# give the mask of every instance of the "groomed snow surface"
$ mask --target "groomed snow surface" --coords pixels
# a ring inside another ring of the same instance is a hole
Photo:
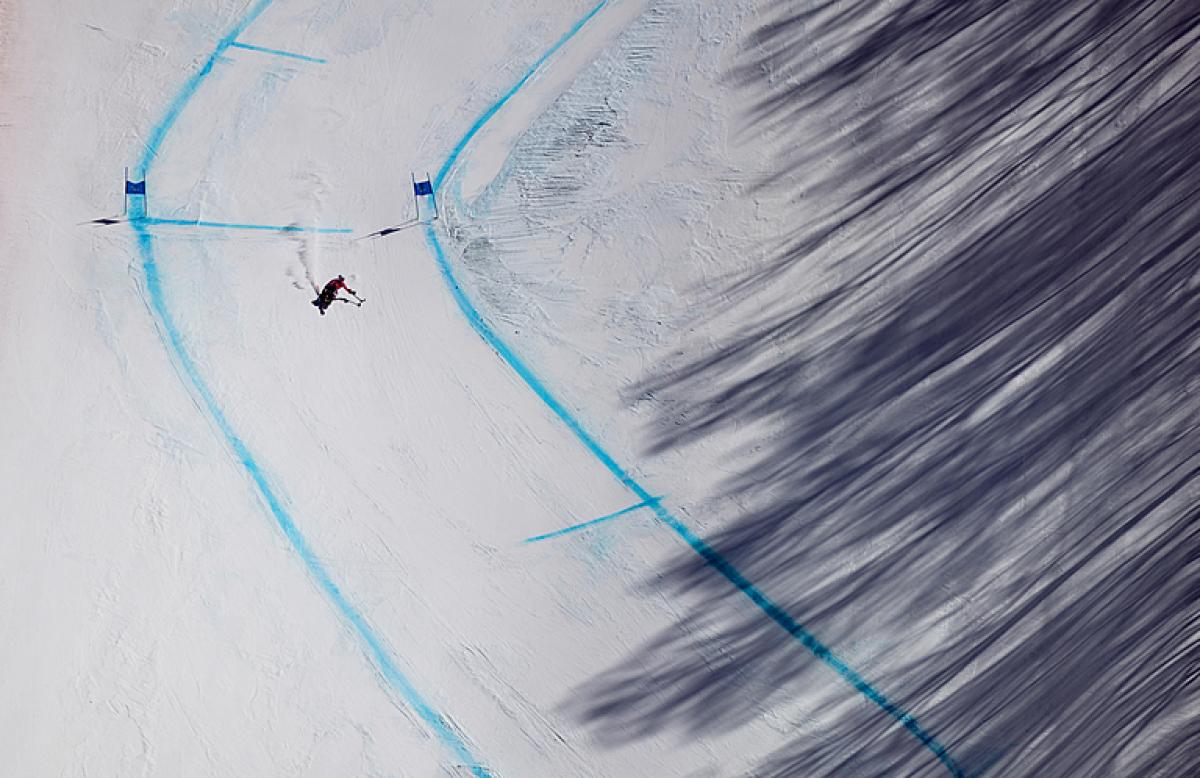
[[[1197,12],[1188,2],[990,4],[843,2],[248,0],[0,0],[0,408],[0,776],[1056,776],[1200,774],[1197,720],[1198,379]],[[337,273],[366,300],[319,314],[309,301]],[[416,225],[411,175],[432,178],[440,218]],[[124,196],[124,171],[148,193]]]

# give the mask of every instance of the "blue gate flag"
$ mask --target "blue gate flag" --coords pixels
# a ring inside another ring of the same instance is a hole
[[[146,195],[146,185],[145,180],[135,182],[127,180],[125,184],[125,195]]]
[[[429,195],[433,195],[433,191],[430,180],[414,182],[414,191],[416,196]]]

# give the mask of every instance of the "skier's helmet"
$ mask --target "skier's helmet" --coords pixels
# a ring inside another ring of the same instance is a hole
[[[342,281],[344,281],[344,276],[339,274],[337,277],[337,280]]]

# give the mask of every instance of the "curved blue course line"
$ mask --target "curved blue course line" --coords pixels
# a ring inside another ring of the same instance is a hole
[[[913,716],[876,689],[749,580],[727,559],[693,532],[667,509],[604,449],[524,362],[487,323],[462,288],[432,225],[426,225],[426,238],[443,278],[459,308],[472,328],[482,337],[619,482],[654,511],[659,520],[675,532],[711,567],[722,575],[773,621],[869,700],[902,725],[942,762],[951,774],[959,778],[965,775],[946,748],[921,726]],[[528,81],[545,61],[606,5],[607,0],[602,0],[545,54],[539,58],[513,87],[488,108],[454,147],[440,169],[434,183],[435,189],[440,189],[446,177],[468,144],[478,132]]]
[[[467,765],[476,778],[487,778],[492,774],[474,758],[463,739],[443,716],[432,707],[400,670],[381,640],[358,609],[350,603],[313,551],[270,484],[260,465],[231,425],[188,352],[165,299],[154,251],[154,243],[146,220],[134,218],[130,222],[136,234],[150,305],[161,326],[160,336],[186,381],[205,408],[264,500],[271,515],[314,580],[358,636],[388,685],[403,698],[461,764]],[[150,134],[139,169],[142,176],[149,170],[167,133],[212,67],[217,58],[273,0],[260,0],[245,15],[230,34],[223,38],[201,69],[189,79]]]

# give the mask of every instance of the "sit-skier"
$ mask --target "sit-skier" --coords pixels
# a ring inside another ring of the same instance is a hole
[[[330,280],[324,287],[317,298],[312,303],[324,315],[329,305],[336,300],[344,302],[355,302],[361,306],[361,300],[353,301],[336,296],[341,289],[344,289],[351,295],[357,298],[356,292],[347,286],[343,275],[339,275],[335,278]]]

